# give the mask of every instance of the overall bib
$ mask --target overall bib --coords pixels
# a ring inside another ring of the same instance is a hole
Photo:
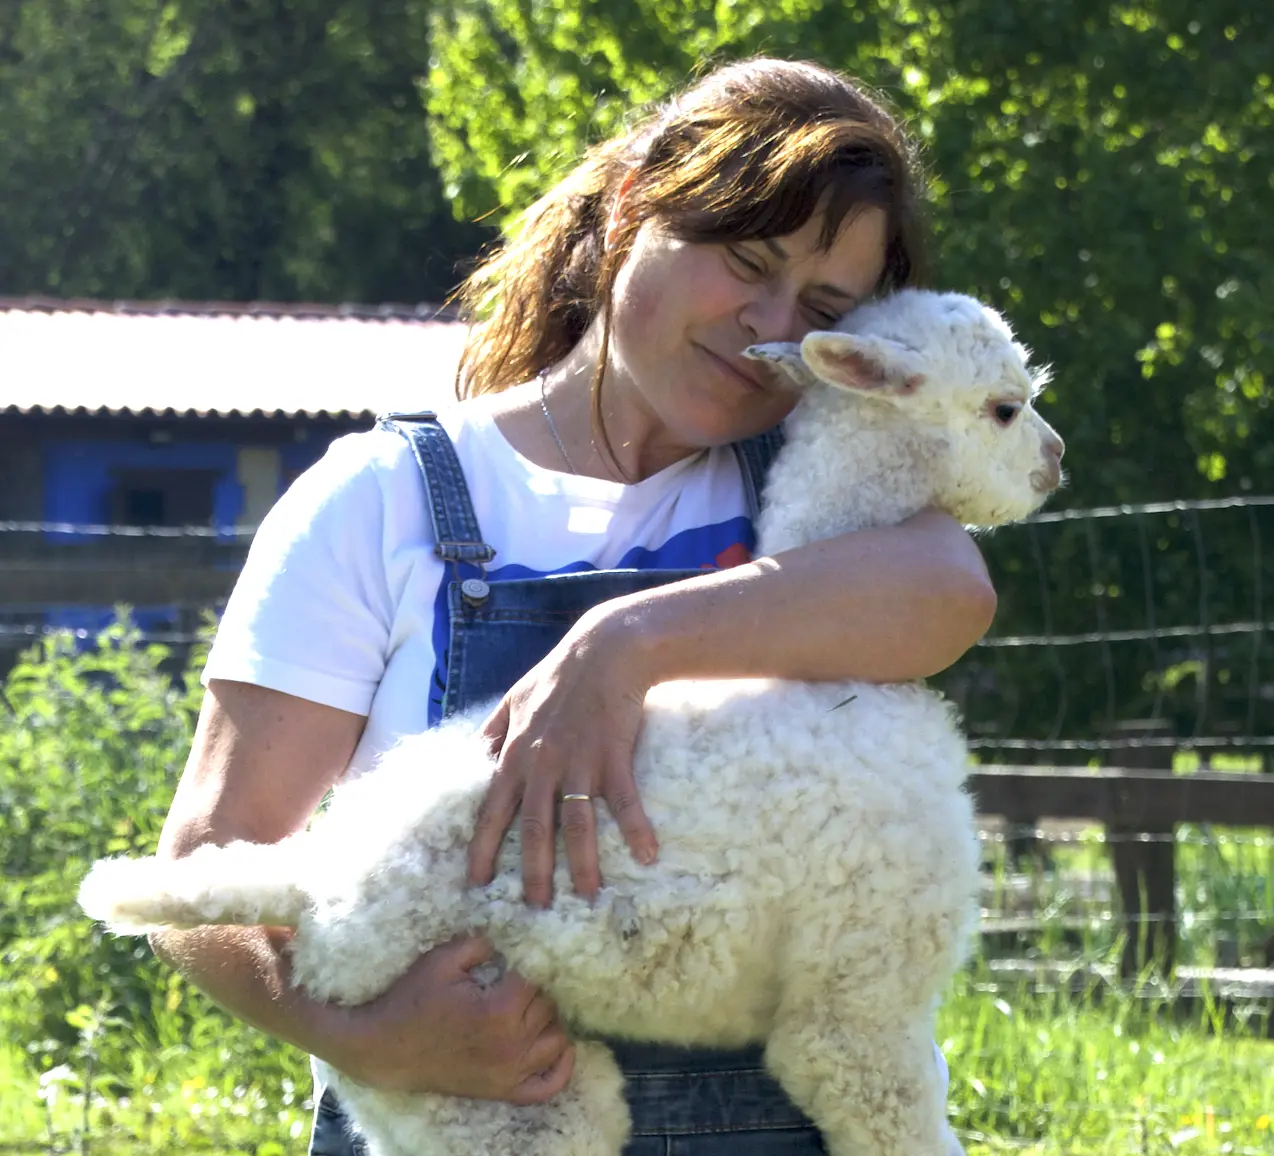
[[[444,716],[500,697],[561,640],[580,615],[604,601],[704,573],[700,570],[611,570],[487,582],[484,569],[495,554],[483,541],[460,466],[448,436],[431,413],[382,417],[380,425],[407,437],[421,471],[438,554],[452,571],[446,596],[450,622]],[[765,1070],[760,1046],[735,1051],[689,1050],[664,1045],[607,1040],[625,1077],[633,1128],[623,1156],[813,1156],[827,1152],[818,1132]],[[328,1090],[316,1108],[310,1156],[363,1156],[361,1142],[348,1138],[338,1102]],[[735,445],[753,522],[767,467],[781,444],[781,434],[775,431]]]

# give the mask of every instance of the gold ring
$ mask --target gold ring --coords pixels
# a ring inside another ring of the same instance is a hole
[[[592,796],[584,793],[569,793],[562,796],[562,801],[580,801],[587,802],[591,801]]]

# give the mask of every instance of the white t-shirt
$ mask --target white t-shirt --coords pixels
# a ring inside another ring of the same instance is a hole
[[[394,431],[376,430],[340,438],[283,496],[263,521],[227,606],[203,676],[258,684],[369,718],[349,769],[359,774],[398,739],[438,722],[446,673],[437,660],[447,640],[446,567],[432,552],[434,540],[418,466],[406,439]],[[478,398],[439,415],[456,449],[484,540],[497,551],[486,571],[489,580],[614,568],[719,568],[748,560],[754,539],[738,460],[729,446],[705,451],[631,486],[537,467],[509,445],[492,418],[490,399]]]

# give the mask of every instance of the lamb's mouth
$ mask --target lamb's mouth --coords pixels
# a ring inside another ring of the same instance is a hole
[[[1063,476],[1060,465],[1055,464],[1049,467],[1042,468],[1034,471],[1030,474],[1030,482],[1036,493],[1047,496],[1062,485]]]

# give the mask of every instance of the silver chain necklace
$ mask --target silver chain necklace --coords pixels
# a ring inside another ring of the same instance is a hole
[[[542,370],[538,376],[540,405],[548,427],[565,462],[570,473],[578,476],[578,472],[572,461],[558,430],[547,404],[545,393],[547,370]]]

